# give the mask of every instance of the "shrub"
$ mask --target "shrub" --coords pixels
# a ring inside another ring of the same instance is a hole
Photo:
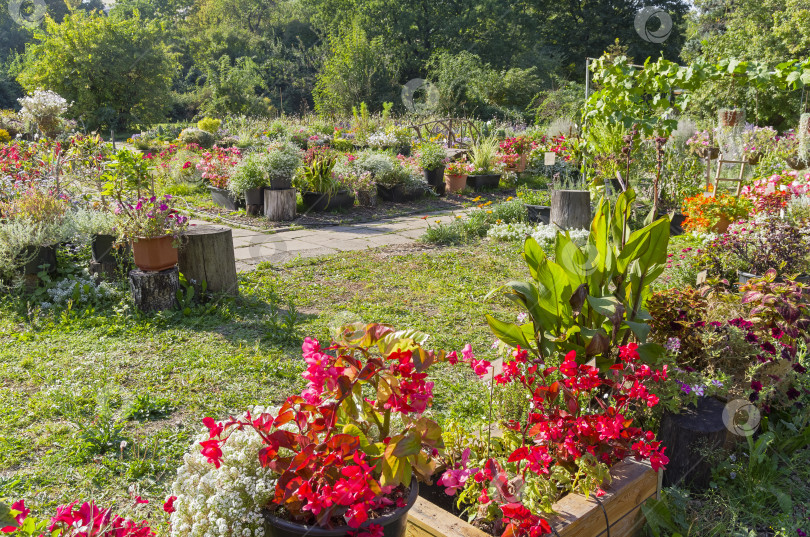
[[[196,144],[204,148],[211,148],[215,141],[215,136],[212,134],[198,128],[190,127],[185,129],[179,134],[178,139],[181,143],[188,145],[192,144]]]
[[[435,142],[422,142],[417,147],[417,161],[422,168],[426,170],[434,170],[444,165],[448,160],[445,148]]]
[[[44,134],[48,137],[53,137],[59,133],[62,120],[62,115],[68,110],[68,103],[63,97],[52,91],[35,90],[31,95],[18,99],[21,106],[20,116],[23,120],[32,124]]]
[[[266,160],[267,172],[269,179],[287,179],[292,178],[302,161],[302,157],[300,149],[294,144],[289,142],[271,145],[268,150],[269,152]]]
[[[210,118],[206,117],[198,122],[197,125],[198,129],[209,133],[214,134],[218,131],[221,125],[222,121],[219,119]]]
[[[228,185],[229,190],[237,197],[242,197],[244,192],[247,190],[268,186],[267,163],[270,154],[263,152],[250,153],[250,154],[241,160],[234,170],[230,178]]]
[[[0,128],[0,143],[7,143],[11,138],[10,133],[5,129]]]

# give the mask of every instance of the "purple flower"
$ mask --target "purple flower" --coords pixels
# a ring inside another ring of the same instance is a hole
[[[755,391],[756,392],[760,392],[762,389],[762,383],[758,381],[752,381],[751,384],[751,389]]]
[[[716,380],[716,379],[711,381],[712,385],[713,385],[718,388],[723,386],[723,384],[720,380]]]
[[[159,210],[162,211],[166,211],[168,209],[168,205],[164,204],[162,204],[159,206]]]
[[[156,197],[154,196],[153,196],[148,200],[152,203],[154,203],[156,201]]]
[[[695,385],[691,387],[697,396],[703,396],[704,394],[704,387],[701,385]]]
[[[688,395],[691,391],[691,386],[685,383],[681,384],[681,389],[684,393]]]

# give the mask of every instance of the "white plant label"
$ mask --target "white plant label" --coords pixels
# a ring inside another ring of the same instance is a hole
[[[556,154],[553,152],[545,152],[544,157],[544,164],[547,166],[552,166],[555,164],[556,160]]]

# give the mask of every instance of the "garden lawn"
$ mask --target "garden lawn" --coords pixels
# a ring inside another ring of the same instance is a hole
[[[0,301],[0,451],[0,498],[24,498],[39,512],[75,499],[92,500],[126,514],[131,493],[151,500],[145,511],[160,533],[166,533],[165,516],[160,507],[183,456],[200,430],[203,416],[222,418],[256,404],[276,404],[303,387],[300,347],[304,336],[313,335],[324,341],[337,325],[355,320],[386,322],[398,328],[413,328],[432,334],[428,347],[459,349],[469,341],[480,354],[489,353],[493,340],[483,316],[493,310],[507,318],[515,312],[506,302],[484,300],[489,289],[510,279],[527,277],[516,244],[483,242],[463,248],[383,250],[344,253],[323,258],[296,261],[282,267],[262,265],[254,272],[241,276],[241,296],[237,299],[220,299],[187,313],[171,312],[146,317],[134,312],[128,300],[87,309],[75,308],[43,313],[7,296]],[[435,373],[436,412],[440,419],[474,420],[485,413],[484,389],[467,368],[442,367]]]

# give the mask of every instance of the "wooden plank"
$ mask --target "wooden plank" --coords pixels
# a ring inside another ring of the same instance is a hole
[[[643,521],[639,521],[640,513],[639,505],[657,492],[658,477],[648,463],[627,459],[614,466],[611,470],[612,482],[604,488],[606,494],[599,499],[604,507],[604,511],[595,498],[576,494],[563,497],[560,501],[554,504],[554,510],[559,514],[550,521],[561,537],[595,537],[601,534],[606,536],[606,518],[611,525],[611,537],[625,537],[634,535],[643,528]]]
[[[423,498],[419,497],[413,507],[408,513],[408,521],[406,533],[406,537],[493,537]]]

